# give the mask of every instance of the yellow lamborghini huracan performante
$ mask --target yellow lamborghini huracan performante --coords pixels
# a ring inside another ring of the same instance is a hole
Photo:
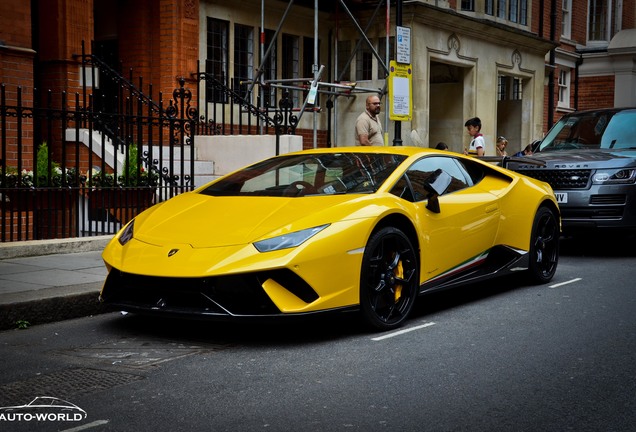
[[[132,312],[227,319],[297,316],[319,312],[357,309],[373,328],[384,331],[402,325],[420,294],[515,272],[539,283],[550,282],[557,268],[561,218],[551,186],[481,160],[454,153],[414,147],[348,147],[303,151],[269,158],[154,206],[130,221],[107,246],[102,254],[109,272],[99,298],[117,309]]]

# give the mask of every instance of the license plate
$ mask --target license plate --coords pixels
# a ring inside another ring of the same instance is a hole
[[[568,195],[567,193],[563,193],[555,192],[555,196],[557,201],[557,203],[567,203],[568,201]]]

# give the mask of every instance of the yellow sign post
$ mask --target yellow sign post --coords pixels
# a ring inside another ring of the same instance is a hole
[[[389,83],[388,87],[390,100],[389,111],[389,119],[397,121],[410,121],[412,118],[412,76],[413,72],[411,64],[400,64],[391,59],[389,70]]]

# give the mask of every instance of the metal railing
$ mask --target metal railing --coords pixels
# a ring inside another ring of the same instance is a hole
[[[41,95],[36,89],[0,86],[0,242],[113,234],[137,214],[150,206],[196,187],[195,135],[269,134],[294,134],[298,118],[292,114],[288,96],[284,95],[277,107],[259,108],[220,80],[206,72],[197,72],[197,92],[206,91],[206,101],[202,115],[192,101],[193,96],[182,78],[167,101],[160,92],[154,97],[151,84],[144,93],[142,77],[134,84],[130,70],[128,79],[94,55],[86,53],[82,46],[82,53],[76,57],[82,66],[82,89],[74,94],[47,92]],[[213,95],[222,95],[222,100],[215,100]]]

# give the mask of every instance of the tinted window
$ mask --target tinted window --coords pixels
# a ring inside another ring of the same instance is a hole
[[[428,193],[423,185],[436,170],[441,169],[451,176],[452,180],[446,192],[446,194],[469,187],[473,184],[471,179],[465,171],[457,162],[455,158],[434,156],[436,157],[426,157],[416,162],[410,167],[406,173],[407,178],[398,182],[391,192],[406,199],[409,197],[414,201],[421,201],[427,199]],[[407,181],[411,186],[412,192],[407,192],[400,189],[406,185]]]
[[[205,189],[200,193],[216,196],[241,196],[248,195],[271,196],[285,196],[324,195],[348,193],[370,193],[376,190],[406,157],[399,155],[368,153],[346,153],[288,155],[272,158],[245,168],[235,173],[222,178]]]
[[[636,148],[636,110],[631,111],[625,111],[616,113],[611,119],[604,132],[601,141],[601,148],[612,148],[616,149],[623,148]]]

